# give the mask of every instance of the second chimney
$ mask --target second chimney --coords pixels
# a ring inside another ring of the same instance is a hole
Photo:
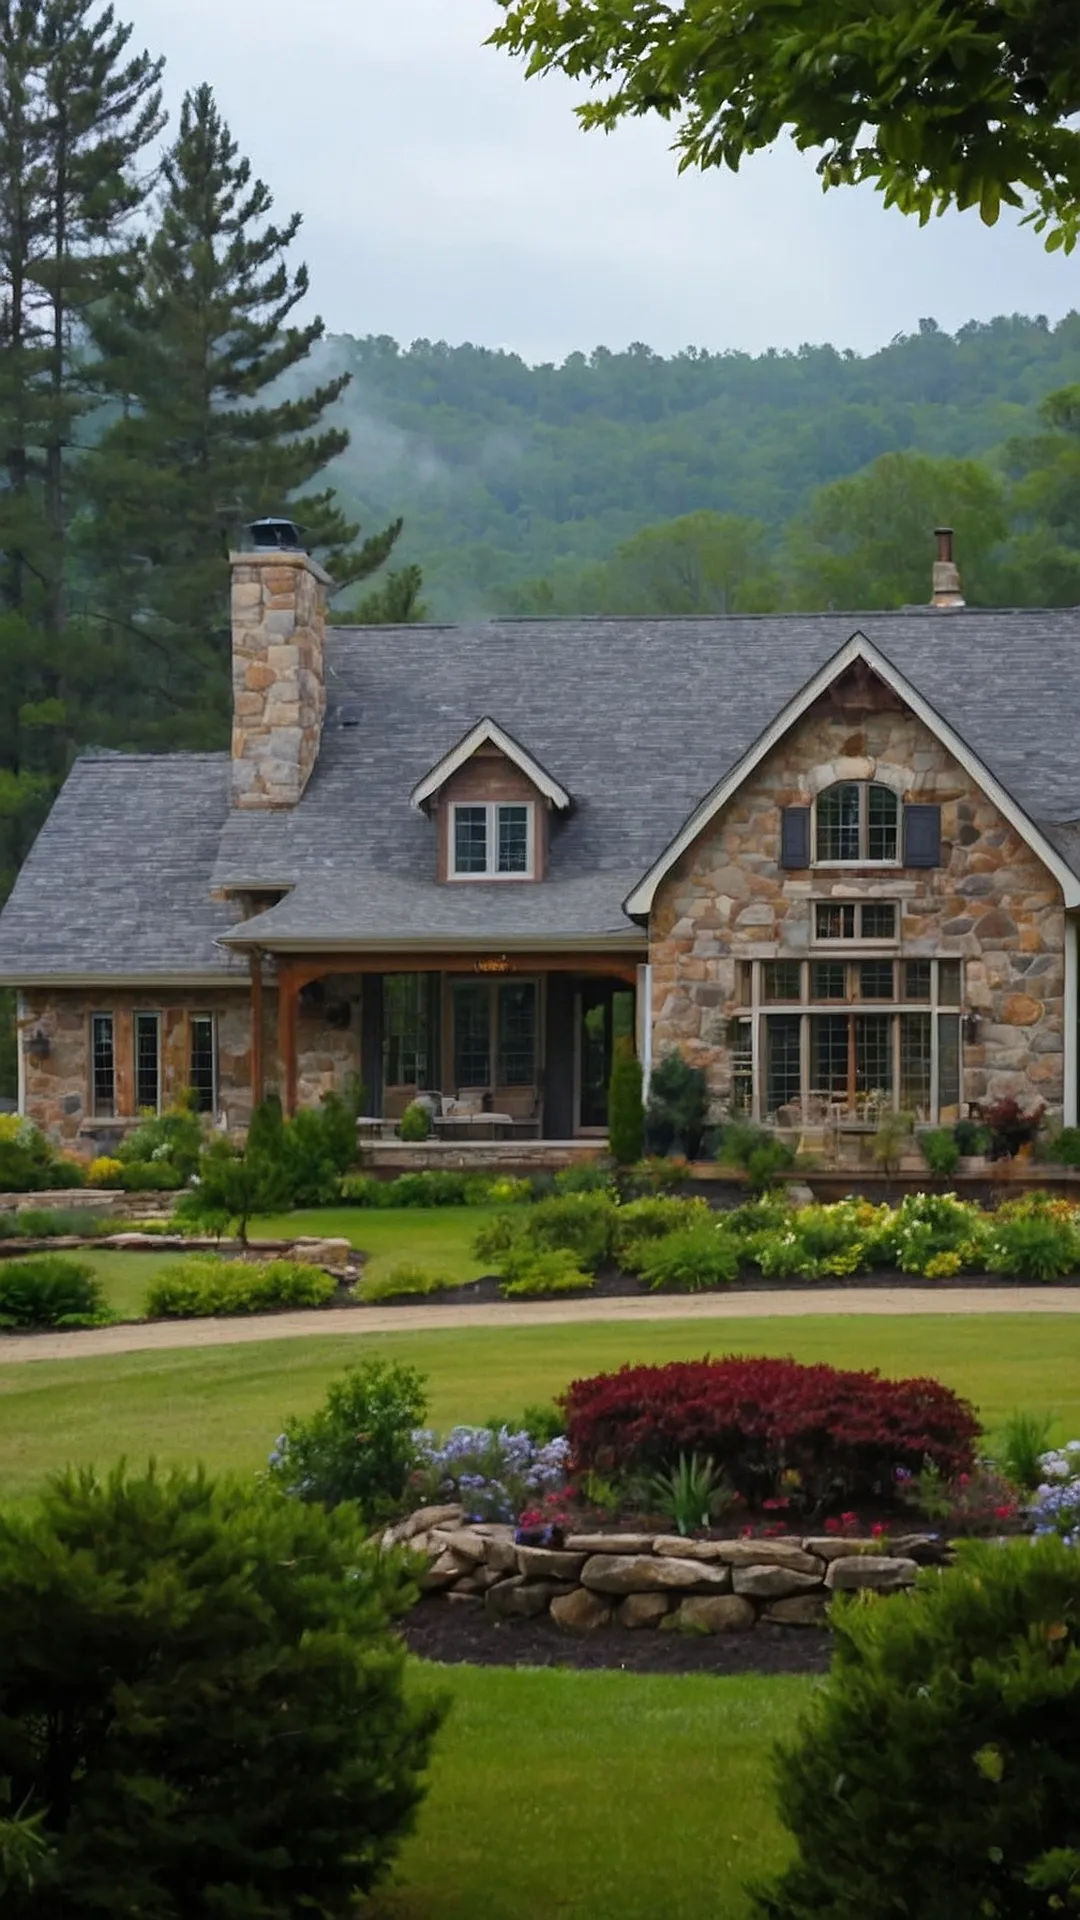
[[[931,606],[946,610],[965,607],[965,603],[961,589],[960,575],[953,556],[953,532],[951,528],[940,527],[934,530],[937,547],[937,557],[933,565]]]
[[[256,522],[244,549],[230,555],[232,574],[231,609],[233,689],[231,804],[243,809],[292,807],[299,801],[317,757],[325,708],[325,610],[329,576],[302,548],[290,522]]]

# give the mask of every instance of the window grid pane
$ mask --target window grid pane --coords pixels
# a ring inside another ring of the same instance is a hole
[[[957,1109],[960,1101],[960,1023],[958,1014],[940,1014],[938,1020],[938,1091],[939,1113],[943,1118],[947,1109]]]
[[[505,874],[528,874],[528,807],[524,805],[500,805],[497,810],[498,856],[498,872]]]
[[[860,909],[861,935],[862,939],[896,939],[896,908],[895,903],[869,902],[863,904]]]
[[[820,795],[817,804],[817,857],[818,861],[857,860],[860,856],[860,819],[862,790],[857,783],[842,783],[829,788]]]
[[[189,1022],[190,1038],[189,1083],[197,1112],[213,1112],[216,1104],[216,1067],[215,1024],[213,1015],[192,1015]]]
[[[810,994],[811,1001],[843,1000],[847,998],[847,967],[844,961],[820,961],[811,963]]]
[[[931,1030],[929,1013],[919,1013],[900,1016],[900,1107],[915,1114],[917,1119],[929,1118],[931,1106]]]
[[[855,1092],[860,1095],[879,1093],[890,1094],[893,1086],[892,1017],[886,1014],[854,1016],[855,1032]]]
[[[505,1087],[532,1086],[535,1080],[536,1034],[536,989],[533,983],[501,985],[498,990],[498,1063],[497,1084]]]
[[[899,804],[896,794],[890,789],[874,784],[868,788],[866,857],[872,862],[895,860],[897,855]]]
[[[961,1003],[961,962],[957,960],[947,960],[939,962],[938,997],[941,1004],[951,1007],[959,1007]]]
[[[873,960],[861,962],[858,969],[859,983],[859,999],[864,1000],[890,1000],[894,998],[895,985],[894,980],[894,967],[892,961]]]
[[[160,1024],[157,1014],[137,1013],[134,1018],[135,1082],[135,1103],[137,1112],[158,1111],[160,1102]]]
[[[484,874],[487,870],[487,808],[483,805],[457,805],[454,811],[454,870],[456,874]]]
[[[490,1027],[490,992],[487,986],[467,984],[455,986],[453,1000],[454,1026],[454,1068],[455,1086],[460,1089],[487,1088],[491,1083]]]
[[[856,908],[853,903],[833,902],[816,902],[815,907],[815,937],[819,940],[851,940],[855,938]]]
[[[113,1015],[97,1014],[92,1017],[92,1107],[94,1115],[100,1117],[112,1117],[115,1113],[115,1064]]]
[[[848,1089],[849,1015],[810,1016],[810,1094],[832,1098],[846,1098]]]
[[[766,1021],[766,1107],[771,1115],[780,1107],[799,1100],[801,1080],[800,1059],[800,1038],[801,1016],[797,1015],[769,1016]]]
[[[762,993],[765,1000],[771,1002],[798,1002],[801,998],[801,963],[796,961],[763,962],[762,975]]]
[[[425,1089],[429,1086],[430,1036],[430,1010],[427,977],[419,974],[387,975],[384,980],[385,1065],[384,1082],[387,1086]]]
[[[906,1001],[929,1001],[931,994],[931,963],[929,959],[906,961],[903,966],[903,987],[902,998]]]

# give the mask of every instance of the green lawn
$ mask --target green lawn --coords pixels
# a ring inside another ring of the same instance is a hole
[[[403,1260],[426,1267],[454,1281],[467,1282],[491,1271],[491,1263],[477,1260],[470,1250],[478,1227],[504,1209],[489,1207],[447,1207],[439,1208],[383,1209],[335,1208],[293,1212],[252,1222],[251,1237],[300,1237],[308,1235],[349,1239],[352,1245],[366,1254],[365,1275],[377,1279]]]
[[[805,1319],[621,1324],[585,1323],[377,1335],[315,1336],[296,1340],[0,1366],[0,1494],[25,1491],[44,1473],[68,1461],[143,1460],[150,1452],[165,1460],[204,1460],[215,1469],[249,1472],[261,1465],[286,1413],[306,1413],[322,1398],[328,1379],[371,1352],[406,1359],[430,1375],[430,1417],[436,1425],[514,1414],[580,1375],[634,1360],[656,1360],[730,1351],[773,1353],[852,1366],[878,1366],[892,1375],[935,1374],[973,1399],[991,1433],[1015,1406],[1053,1411],[1059,1438],[1080,1434],[1080,1316],[1031,1315],[954,1317],[817,1316]]]
[[[389,1888],[364,1911],[374,1920],[528,1920],[742,1920],[748,1911],[743,1885],[781,1865],[787,1845],[772,1813],[768,1754],[776,1738],[787,1733],[813,1682],[795,1677],[628,1676],[624,1673],[425,1667],[418,1677],[451,1689],[453,1709],[439,1737],[431,1791]]]

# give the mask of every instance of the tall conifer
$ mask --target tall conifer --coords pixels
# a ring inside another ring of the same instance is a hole
[[[95,337],[121,408],[92,458],[89,553],[98,570],[102,601],[126,627],[155,638],[168,655],[167,684],[182,691],[187,717],[177,716],[181,744],[214,740],[223,728],[227,697],[227,551],[248,519],[288,511],[341,586],[365,578],[386,560],[400,531],[399,521],[360,545],[328,488],[304,491],[348,443],[348,434],[323,418],[349,381],[347,372],[305,392],[299,370],[324,328],[319,318],[297,323],[291,317],[308,292],[307,270],[286,260],[301,216],[273,223],[271,194],[240,154],[207,84],[184,99],[177,139],[165,157],[157,222],[136,275],[95,315]]]

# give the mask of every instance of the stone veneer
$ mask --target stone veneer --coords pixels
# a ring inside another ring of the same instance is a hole
[[[304,552],[275,552],[232,554],[232,670],[233,674],[232,801],[239,808],[293,807],[302,795],[318,753],[325,707],[325,606],[329,575]]]
[[[824,1624],[833,1594],[846,1591],[898,1592],[914,1585],[920,1565],[946,1563],[951,1551],[935,1536],[911,1532],[885,1542],[828,1535],[754,1539],[696,1540],[673,1535],[615,1533],[567,1535],[558,1550],[516,1544],[512,1526],[465,1522],[460,1504],[420,1509],[384,1536],[386,1545],[405,1545],[428,1559],[420,1586],[459,1604],[482,1606],[494,1620],[550,1614],[559,1625],[578,1630],[610,1626],[675,1629],[709,1633],[747,1631],[760,1622],[792,1627]]]
[[[964,964],[964,1006],[981,1016],[977,1043],[964,1043],[961,1096],[964,1104],[1012,1094],[1023,1103],[1043,1099],[1052,1113],[1061,1112],[1064,1076],[1064,909],[1058,883],[999,811],[916,715],[899,709],[846,714],[818,703],[774,748],[660,884],[652,916],[654,1056],[676,1048],[706,1072],[715,1107],[722,1112],[730,1097],[731,1055],[725,1043],[726,1022],[736,1011],[736,970],[739,960],[805,957],[811,950],[812,900],[830,897],[895,899],[900,905],[900,957],[960,957]],[[942,865],[928,870],[875,867],[786,871],[779,866],[781,807],[808,804],[827,786],[842,780],[882,782],[905,798],[941,804]]]

